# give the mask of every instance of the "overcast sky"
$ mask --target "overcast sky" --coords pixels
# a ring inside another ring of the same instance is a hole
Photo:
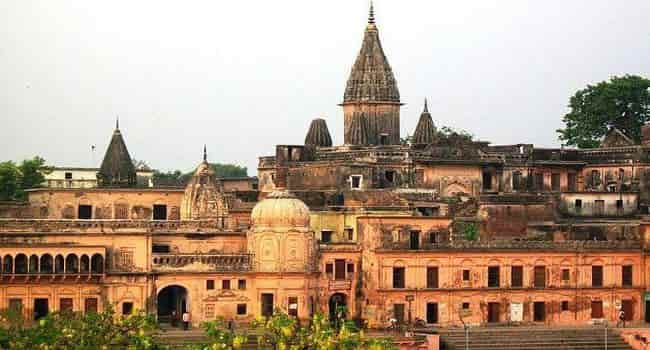
[[[342,98],[347,77],[360,47],[367,16],[368,0],[150,1],[56,1],[0,0],[0,160],[18,160],[39,154],[56,166],[99,166],[117,117],[131,155],[158,169],[192,169],[201,159],[202,144],[207,143],[210,161],[236,163],[249,167],[249,175],[256,175],[257,156],[274,154],[275,144],[302,144],[311,118],[325,117],[336,145],[343,142]],[[404,106],[401,112],[401,135],[412,134],[426,96],[435,123],[467,130],[479,138],[497,144],[525,142],[541,146],[558,146],[557,133],[570,96],[585,85],[627,73],[650,76],[650,0],[445,1],[431,0],[375,0],[376,17],[383,46],[396,77]],[[97,146],[93,160],[91,145]]]

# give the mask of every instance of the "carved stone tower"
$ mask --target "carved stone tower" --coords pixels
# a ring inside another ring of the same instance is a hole
[[[224,197],[222,185],[216,178],[215,173],[210,166],[207,160],[207,153],[204,145],[203,161],[198,167],[186,187],[181,205],[181,220],[213,220],[217,221],[217,226],[223,229],[226,225],[226,219],[228,216],[228,204]]]
[[[382,48],[374,16],[372,3],[361,49],[352,68],[345,91],[342,106],[344,110],[344,144],[357,144],[361,141],[368,145],[376,145],[387,144],[392,145],[400,143],[400,96],[392,70]],[[367,138],[354,137],[353,134],[359,130],[353,130],[352,126],[359,121],[363,122],[367,131]]]
[[[97,175],[98,185],[101,187],[122,187],[135,186],[137,182],[137,178],[136,171],[119,128],[119,121],[116,121],[116,126]]]

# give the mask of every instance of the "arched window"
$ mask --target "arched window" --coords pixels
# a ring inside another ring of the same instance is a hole
[[[13,257],[10,255],[6,255],[3,260],[3,273],[8,274],[12,274],[13,272]]]
[[[66,262],[66,273],[78,273],[79,271],[79,260],[76,254],[70,254],[66,256],[65,264]]]
[[[27,267],[28,263],[26,255],[21,253],[16,256],[15,261],[15,273],[18,274],[26,274],[27,272]]]
[[[92,257],[91,262],[91,269],[92,273],[96,273],[100,274],[104,272],[104,259],[102,255],[98,254],[94,254]]]
[[[37,255],[31,255],[29,259],[29,273],[32,274],[36,274],[39,272],[38,265],[38,260],[39,260]]]
[[[90,271],[90,260],[88,256],[84,254],[85,255],[82,255],[80,262],[81,262],[80,267],[80,272],[83,273],[89,273]]]
[[[64,259],[62,255],[57,255],[55,259],[55,274],[63,274],[64,272]]]
[[[42,273],[49,274],[53,273],[53,259],[51,255],[49,254],[45,254],[41,257],[40,262],[40,272]]]

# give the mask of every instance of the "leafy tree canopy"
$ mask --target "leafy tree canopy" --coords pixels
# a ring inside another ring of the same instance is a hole
[[[154,172],[154,183],[165,185],[181,185],[187,183],[194,173],[194,170],[186,173],[178,170],[163,172],[156,170]],[[233,164],[215,163],[210,163],[211,168],[214,170],[217,178],[228,178],[243,177],[247,176],[247,168]]]
[[[22,200],[26,199],[25,189],[40,187],[45,181],[45,174],[51,173],[51,168],[45,166],[45,160],[38,156],[33,157],[35,158],[23,160],[19,165],[9,160],[0,164],[0,200]]]
[[[639,143],[641,136],[641,126],[650,120],[650,80],[634,75],[626,75],[622,77],[613,76],[609,81],[603,81],[595,85],[589,85],[585,88],[576,92],[570,99],[569,105],[570,111],[562,118],[566,128],[557,130],[560,140],[565,141],[567,145],[571,145],[583,148],[590,148],[597,147],[603,137],[611,127],[615,127]]]

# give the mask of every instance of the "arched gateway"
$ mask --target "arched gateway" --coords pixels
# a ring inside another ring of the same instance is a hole
[[[183,313],[189,309],[188,300],[188,293],[186,288],[178,285],[170,285],[159,291],[157,298],[157,314],[159,323],[168,323],[174,325],[181,325],[180,320]],[[175,313],[175,320],[171,317]]]
[[[347,316],[347,296],[342,293],[335,293],[330,297],[329,302],[329,314],[330,320],[334,320],[341,316],[344,318]],[[336,314],[340,311],[344,313],[341,315]]]

